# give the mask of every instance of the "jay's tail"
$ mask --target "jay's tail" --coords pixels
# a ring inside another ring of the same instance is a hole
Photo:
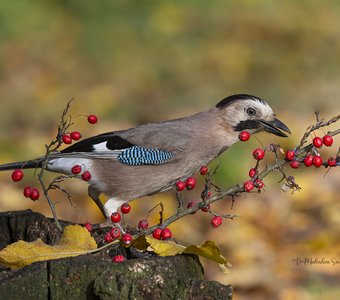
[[[36,160],[26,161],[16,162],[4,164],[0,165],[0,171],[10,170],[19,169],[24,169],[37,168],[41,168],[43,161],[43,159],[34,159]]]

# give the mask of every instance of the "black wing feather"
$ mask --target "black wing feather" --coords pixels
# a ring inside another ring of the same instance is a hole
[[[62,150],[61,153],[84,152],[91,152],[95,149],[94,148],[93,146],[100,143],[107,142],[106,147],[110,150],[117,150],[129,148],[133,146],[135,146],[134,145],[117,135],[116,136],[114,132],[109,132],[85,139],[67,148]]]

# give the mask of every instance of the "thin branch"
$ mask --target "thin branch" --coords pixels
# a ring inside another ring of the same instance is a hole
[[[44,174],[49,162],[50,158],[50,154],[57,151],[62,144],[62,137],[70,126],[73,124],[70,120],[66,121],[66,116],[70,108],[73,98],[67,104],[62,114],[60,123],[58,126],[58,130],[57,134],[56,139],[51,141],[49,145],[45,145],[46,150],[44,158],[42,160],[42,165],[38,177],[40,183],[51,210],[54,219],[59,230],[63,230],[58,220],[54,202],[52,200],[49,195],[49,191],[51,187],[55,182],[54,181],[48,186],[44,183],[43,178]],[[58,181],[62,176],[56,178]]]
[[[331,124],[336,122],[340,119],[340,115],[338,115],[326,122],[320,121],[319,121],[314,125],[309,126],[306,131],[300,142],[299,146],[296,148],[296,152],[300,153],[300,150],[302,147],[307,141],[307,140],[312,132],[323,127],[325,127],[331,125]],[[333,132],[327,133],[333,136],[334,135],[338,134],[340,131],[340,130],[336,130]]]

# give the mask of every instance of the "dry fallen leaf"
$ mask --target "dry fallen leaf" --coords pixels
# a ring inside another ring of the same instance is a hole
[[[161,256],[171,256],[183,253],[183,252],[186,248],[186,247],[179,244],[177,244],[171,241],[163,241],[156,239],[153,238],[149,236],[146,236],[145,238],[147,242],[154,251],[157,254]]]
[[[45,244],[41,239],[39,239],[33,242],[26,242],[21,240],[8,246],[0,251],[0,265],[6,266],[12,269],[20,268],[38,261],[48,260],[74,256],[85,254],[89,251],[97,248],[97,245],[94,239],[84,227],[77,225],[71,225],[66,227],[65,228],[63,234],[59,242],[53,246]]]
[[[171,241],[164,241],[158,240],[148,236],[146,236],[145,239],[147,243],[148,243],[155,253],[161,256],[170,256],[180,254],[195,254],[213,261],[217,262],[220,266],[221,270],[225,273],[228,273],[228,268],[226,268],[231,266],[225,258],[221,255],[220,250],[213,241],[208,241],[204,242],[201,246],[197,246],[193,245],[186,247],[182,245],[175,243]]]

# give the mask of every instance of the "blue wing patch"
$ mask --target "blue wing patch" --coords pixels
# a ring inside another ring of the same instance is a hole
[[[134,166],[141,165],[155,165],[162,164],[168,161],[172,158],[172,153],[168,151],[163,151],[156,149],[152,148],[148,149],[136,145],[122,151],[116,158],[122,163]]]

